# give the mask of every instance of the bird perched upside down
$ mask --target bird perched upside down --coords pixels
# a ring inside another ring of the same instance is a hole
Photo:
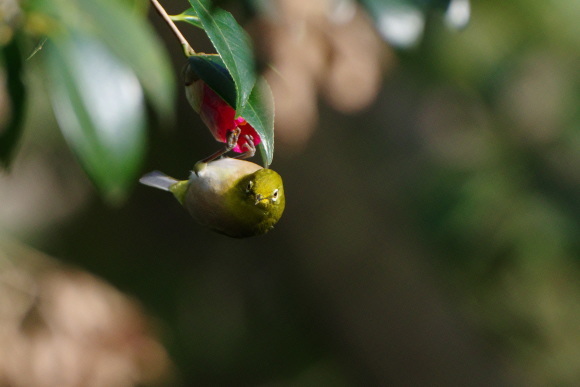
[[[281,176],[277,172],[242,159],[255,155],[255,145],[251,136],[246,136],[244,145],[249,151],[233,158],[222,156],[237,146],[241,130],[237,128],[229,134],[225,148],[196,163],[187,180],[177,180],[158,171],[149,172],[139,180],[143,184],[171,192],[199,223],[215,231],[232,237],[241,238],[265,234],[278,222],[285,208],[285,195]]]

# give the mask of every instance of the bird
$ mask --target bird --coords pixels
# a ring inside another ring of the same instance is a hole
[[[241,131],[236,128],[228,136],[226,146],[210,156],[195,163],[187,180],[178,180],[159,171],[153,171],[144,175],[139,181],[145,185],[171,192],[198,223],[216,232],[235,238],[243,238],[265,234],[272,229],[282,216],[285,208],[285,193],[281,176],[272,169],[266,168],[244,159],[255,155],[252,136],[247,135],[245,145],[249,151],[235,157],[222,157],[236,146]]]

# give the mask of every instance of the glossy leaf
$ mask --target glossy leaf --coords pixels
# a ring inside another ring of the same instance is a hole
[[[240,114],[256,131],[260,136],[262,141],[258,146],[264,166],[268,167],[271,163],[273,159],[274,147],[274,99],[270,88],[267,82],[263,78],[259,78],[246,105]]]
[[[88,174],[108,199],[115,201],[122,199],[127,189],[136,179],[145,149],[145,115],[143,93],[137,78],[127,66],[112,54],[109,48],[93,37],[77,33],[73,35],[62,35],[50,40],[44,50],[50,83],[51,99],[59,125],[67,141]]]
[[[170,18],[174,21],[182,22],[186,22],[198,28],[204,29],[203,28],[203,26],[197,14],[193,8],[190,8],[178,15],[171,15]]]
[[[235,84],[237,96],[235,106],[239,114],[244,108],[256,81],[255,66],[250,40],[247,34],[239,25],[230,13],[218,8],[211,8],[211,2],[205,0],[189,0],[192,7],[202,23],[204,29],[218,53],[221,57]]]
[[[234,108],[236,107],[236,92],[235,85],[231,76],[225,67],[223,61],[219,55],[198,54],[188,58],[189,71],[194,71],[196,76],[201,79],[223,99],[231,106]]]
[[[9,165],[15,147],[21,134],[25,106],[26,94],[26,90],[22,78],[22,74],[23,66],[20,49],[18,45],[18,39],[13,39],[9,44],[2,48],[2,56],[4,67],[6,71],[6,88],[10,102],[11,111],[9,120],[4,128],[0,128],[0,160],[5,166]]]

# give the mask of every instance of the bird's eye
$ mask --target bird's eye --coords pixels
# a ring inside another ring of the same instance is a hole
[[[253,186],[253,181],[249,181],[246,188],[246,192],[249,193],[251,190]]]
[[[277,200],[278,196],[278,194],[279,190],[277,189],[275,190],[274,191],[272,195],[272,200],[275,201]]]

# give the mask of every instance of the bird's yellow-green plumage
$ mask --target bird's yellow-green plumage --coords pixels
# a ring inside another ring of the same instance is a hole
[[[224,158],[213,161],[197,163],[188,180],[178,181],[168,177],[158,172],[152,172],[141,179],[142,183],[170,191],[198,222],[220,233],[233,237],[247,237],[266,233],[276,224],[282,215],[285,205],[285,198],[282,180],[279,174],[272,170],[248,161],[230,158]]]

